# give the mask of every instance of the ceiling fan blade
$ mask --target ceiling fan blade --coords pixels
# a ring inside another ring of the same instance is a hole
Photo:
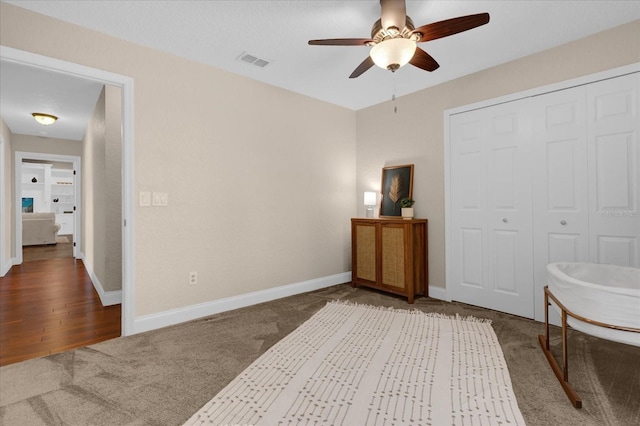
[[[488,23],[490,19],[488,12],[479,14],[464,16],[441,21],[429,24],[417,28],[410,34],[420,33],[421,37],[417,42],[424,42],[452,35],[469,30]]]
[[[400,32],[406,25],[406,7],[405,0],[380,0],[381,8],[381,22],[382,28],[386,30],[391,27],[396,27]]]
[[[309,40],[308,43],[310,45],[319,45],[342,46],[360,46],[369,45],[367,44],[374,41],[370,39],[360,38],[343,38],[341,39],[331,39]]]
[[[409,63],[417,67],[430,72],[436,70],[440,66],[434,58],[423,50],[421,48],[417,47],[414,55]]]
[[[353,73],[348,77],[351,78],[356,78],[365,72],[369,69],[374,65],[373,59],[369,56],[353,71]]]

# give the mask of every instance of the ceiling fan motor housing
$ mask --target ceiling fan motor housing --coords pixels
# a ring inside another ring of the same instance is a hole
[[[396,32],[397,31],[389,31],[382,27],[381,19],[379,19],[373,24],[371,32],[371,37],[374,42],[370,44],[372,45],[376,44],[388,39],[393,38],[397,38],[416,39],[413,41],[417,41],[420,37],[411,36],[411,32],[415,29],[412,19],[408,16],[406,16],[406,22],[404,28],[400,29]]]

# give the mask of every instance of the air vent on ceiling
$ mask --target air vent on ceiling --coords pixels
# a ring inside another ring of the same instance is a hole
[[[259,58],[253,55],[243,52],[241,55],[236,58],[237,60],[251,64],[252,64],[259,67],[264,68],[269,65],[272,61],[264,59]]]

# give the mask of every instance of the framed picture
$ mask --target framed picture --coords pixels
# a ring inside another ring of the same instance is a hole
[[[22,213],[33,213],[33,210],[34,202],[33,198],[29,198],[23,197],[22,200]]]
[[[386,217],[397,217],[401,216],[400,200],[404,198],[412,198],[413,164],[406,165],[386,167],[382,168],[382,182],[381,186],[382,198],[379,216],[383,218]]]

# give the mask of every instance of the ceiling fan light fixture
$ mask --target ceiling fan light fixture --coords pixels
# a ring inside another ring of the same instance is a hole
[[[416,42],[409,39],[401,38],[394,38],[385,40],[375,45],[370,51],[370,55],[375,64],[381,68],[391,70],[392,72],[405,65],[410,61],[415,53],[417,47]]]
[[[47,126],[54,123],[58,118],[58,117],[53,115],[42,113],[32,113],[33,118],[40,124],[44,126]]]

